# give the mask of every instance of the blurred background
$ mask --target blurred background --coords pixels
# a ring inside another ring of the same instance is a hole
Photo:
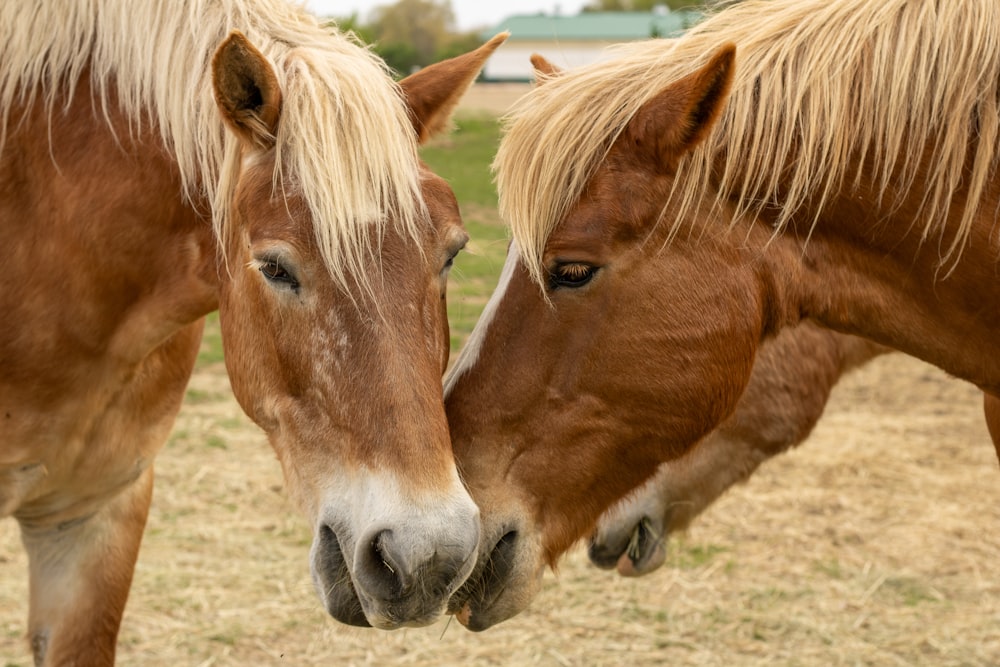
[[[563,48],[574,54],[564,65],[578,65],[599,57],[598,52],[610,43],[661,36],[680,31],[697,21],[701,9],[708,3],[702,0],[507,0],[501,2],[485,2],[481,0],[397,0],[307,0],[306,6],[318,15],[335,21],[342,29],[354,31],[374,48],[397,73],[405,75],[420,67],[466,52],[502,30],[511,30],[510,42],[491,61],[512,59],[510,46],[525,41],[537,42],[546,56]],[[510,80],[531,78],[527,60],[518,69],[485,67],[484,78]]]

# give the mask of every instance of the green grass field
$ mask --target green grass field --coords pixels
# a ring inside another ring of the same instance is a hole
[[[457,258],[449,280],[449,320],[451,327],[451,344],[453,357],[472,329],[494,288],[506,254],[507,242],[506,230],[497,213],[497,197],[489,168],[499,139],[499,127],[496,118],[485,116],[468,116],[458,119],[452,132],[424,148],[421,155],[435,172],[448,181],[457,196],[470,241],[465,250]]]

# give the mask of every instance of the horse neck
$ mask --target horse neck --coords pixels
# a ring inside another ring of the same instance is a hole
[[[766,288],[767,317],[765,336],[807,317],[831,329],[858,335],[911,354],[992,392],[1000,392],[1000,284],[995,275],[998,251],[995,238],[991,241],[992,222],[981,215],[960,261],[950,270],[940,264],[937,241],[921,242],[913,221],[918,219],[914,204],[908,201],[891,212],[879,208],[876,197],[853,194],[836,198],[818,218],[808,213],[800,218],[810,221],[800,228],[795,226],[773,239],[769,225],[758,223],[746,236]],[[997,208],[996,196],[981,208],[991,213]],[[808,239],[811,223],[815,218],[816,222]]]
[[[87,72],[68,101],[56,99],[52,113],[39,103],[13,109],[4,155],[20,156],[0,170],[0,181],[21,182],[24,196],[3,202],[20,224],[7,225],[1,237],[9,234],[12,242],[43,232],[47,240],[43,250],[21,257],[34,273],[45,277],[45,285],[38,288],[42,293],[51,282],[53,294],[74,295],[59,301],[67,312],[80,312],[66,319],[76,321],[86,334],[78,342],[85,347],[107,350],[112,358],[138,361],[183,326],[199,319],[217,306],[216,245],[206,202],[191,201],[183,196],[176,158],[165,148],[156,127],[146,121],[137,126],[112,104],[104,114],[96,107]],[[45,314],[44,304],[39,304],[38,318]]]

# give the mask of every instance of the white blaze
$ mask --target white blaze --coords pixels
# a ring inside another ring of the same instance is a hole
[[[496,288],[493,293],[466,343],[463,347],[454,365],[446,377],[444,387],[444,394],[446,398],[460,376],[476,364],[488,329],[503,298],[508,287],[520,258],[516,242],[512,241],[510,245],[505,263]]]

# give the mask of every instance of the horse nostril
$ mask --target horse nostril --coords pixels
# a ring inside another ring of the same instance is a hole
[[[332,528],[323,524],[318,530],[318,547],[315,557],[317,561],[319,575],[325,580],[329,579],[334,580],[345,567],[344,555],[338,538]],[[324,584],[330,583],[324,580]]]
[[[413,605],[436,609],[463,581],[472,565],[470,558],[474,556],[473,548],[454,548],[426,546],[416,551],[413,544],[390,529],[379,529],[358,546],[355,576],[360,589],[370,599],[389,605]]]
[[[587,548],[588,556],[592,563],[599,568],[603,569],[610,570],[615,568],[621,555],[626,549],[628,545],[611,545],[605,542],[591,541]]]
[[[346,624],[365,627],[369,625],[351,582],[343,550],[339,539],[332,527],[324,524],[317,531],[312,552],[312,571],[315,585],[320,598],[324,602],[330,615]]]
[[[372,536],[362,557],[360,564],[364,571],[366,582],[376,596],[385,600],[398,599],[404,595],[406,572],[398,557],[394,556],[392,546],[392,530],[386,529],[378,532]]]
[[[502,586],[508,577],[513,567],[518,531],[512,530],[503,535],[498,541],[491,552],[488,559],[489,566],[484,573],[484,578],[489,589]]]
[[[494,550],[496,553],[504,558],[507,558],[512,555],[512,551],[515,545],[517,538],[517,531],[513,530],[503,535],[498,542]]]
[[[466,582],[464,586],[449,603],[449,609],[467,629],[474,631],[484,630],[495,622],[493,621],[481,622],[480,612],[490,609],[505,590],[515,566],[515,559],[518,546],[518,534],[515,529],[504,534],[494,545],[487,555],[478,563],[476,574]]]
[[[644,516],[636,527],[630,540],[627,549],[628,557],[635,565],[655,547],[656,533],[653,529],[651,520]]]

